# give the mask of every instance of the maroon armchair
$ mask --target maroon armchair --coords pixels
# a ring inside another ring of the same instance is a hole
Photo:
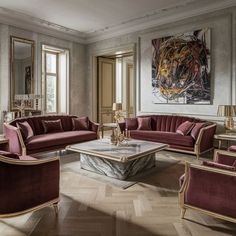
[[[188,209],[192,209],[209,215],[236,223],[236,157],[236,153],[224,151],[216,150],[214,157],[214,162],[205,162],[201,165],[186,163],[186,167],[185,172],[184,181],[179,181],[182,182],[182,186],[179,192],[179,202],[181,209],[181,216],[183,219],[187,208]]]
[[[15,154],[0,151],[0,194],[1,198],[0,205],[0,218],[12,217],[43,208],[47,206],[53,205],[57,214],[57,204],[59,201],[59,158],[57,157],[39,160],[29,156],[19,156]]]

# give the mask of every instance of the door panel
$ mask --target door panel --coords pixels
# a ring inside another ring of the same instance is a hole
[[[99,57],[98,59],[99,79],[98,77],[99,85],[99,100],[98,117],[99,123],[109,123],[113,122],[113,118],[112,107],[113,103],[115,100],[115,60],[106,58]]]
[[[133,117],[134,115],[134,90],[134,72],[133,65],[131,64],[127,64],[127,70],[126,68],[127,74],[127,112],[128,117]]]

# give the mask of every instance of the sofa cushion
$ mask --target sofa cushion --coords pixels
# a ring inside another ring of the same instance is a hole
[[[17,121],[16,126],[19,128],[23,138],[25,140],[33,136],[34,136],[34,135],[33,131],[31,127],[27,121],[23,121],[25,122],[18,122]]]
[[[194,140],[190,135],[184,136],[180,134],[171,132],[152,131],[134,130],[132,130],[131,133],[131,137],[135,139],[140,139],[150,141],[163,143],[171,145],[176,145],[180,146],[193,147],[194,145]]]
[[[203,161],[203,165],[206,166],[215,168],[219,169],[232,171],[236,171],[236,168],[234,166],[226,165],[214,162],[208,161]]]
[[[198,122],[200,123],[195,123],[195,125],[191,131],[191,136],[196,140],[197,139],[201,129],[202,128],[206,126],[206,122],[200,122],[202,123]]]
[[[97,138],[97,134],[95,132],[89,131],[66,131],[68,132],[53,133],[45,134],[34,136],[27,140],[26,144],[26,148],[29,150],[36,150],[41,148],[43,149],[49,147],[57,146],[61,145],[65,145],[65,146],[70,144],[77,143],[84,141],[88,141]]]
[[[137,118],[125,118],[125,125],[126,129],[131,130],[136,130],[138,127],[138,122]]]
[[[0,151],[0,155],[11,158],[15,159],[19,159],[19,155],[18,154],[5,151]]]
[[[231,145],[228,149],[228,151],[236,152],[236,145]]]
[[[176,133],[178,133],[185,136],[186,135],[188,135],[194,126],[195,125],[194,123],[189,121],[185,121],[185,122],[178,126],[177,131],[176,129]]]
[[[138,128],[136,129],[141,130],[152,130],[151,125],[151,117],[139,117],[137,118],[138,122]]]
[[[76,118],[72,118],[73,128],[74,132],[76,130],[89,130],[89,122],[88,117],[80,117]]]
[[[50,133],[63,132],[62,123],[61,125],[61,120],[59,119],[57,120],[42,120],[42,122],[44,129],[44,133],[47,134],[45,133]]]

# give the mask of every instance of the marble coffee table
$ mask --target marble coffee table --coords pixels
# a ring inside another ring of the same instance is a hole
[[[72,151],[80,153],[81,168],[111,177],[123,180],[135,175],[140,172],[151,168],[155,166],[155,153],[168,147],[168,145],[159,143],[145,141],[139,140],[129,140],[127,145],[117,146],[110,144],[109,139],[98,139],[100,140],[95,140],[72,145],[66,147],[66,149]]]

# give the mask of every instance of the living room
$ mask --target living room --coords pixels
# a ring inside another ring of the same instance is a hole
[[[236,137],[233,118],[236,114],[236,0],[186,0],[146,1],[122,0],[78,1],[28,0],[14,1],[0,0],[0,147],[1,172],[0,235],[7,235],[182,235],[236,235],[236,202],[235,180]]]

